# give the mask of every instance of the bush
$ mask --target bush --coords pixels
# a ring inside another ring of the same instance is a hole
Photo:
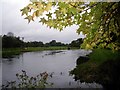
[[[7,82],[7,84],[6,85],[2,85],[2,89],[11,88],[13,89],[18,88],[46,88],[48,86],[52,87],[51,86],[54,84],[52,83],[48,83],[47,81],[48,77],[52,77],[52,74],[48,75],[48,73],[46,72],[41,73],[35,77],[31,77],[27,75],[26,71],[22,70],[22,73],[20,74],[17,73],[16,76],[18,80],[18,82],[16,81],[11,81]]]

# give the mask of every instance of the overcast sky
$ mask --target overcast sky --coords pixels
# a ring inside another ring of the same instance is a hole
[[[73,40],[77,39],[81,37],[83,37],[83,35],[78,35],[76,32],[76,30],[77,26],[73,25],[75,26],[69,27],[65,29],[61,32],[57,30],[53,29],[50,29],[48,28],[44,25],[43,25],[36,20],[35,22],[30,22],[32,23],[28,24],[27,20],[23,19],[25,18],[21,16],[20,8],[21,9],[29,3],[29,0],[2,0],[2,3],[1,2],[0,6],[2,5],[2,34],[7,34],[9,32],[13,32],[15,35],[16,36],[24,37],[25,38],[24,41],[43,41],[44,43],[48,42],[52,40],[60,41],[61,42],[68,43],[72,41]],[[1,13],[0,16],[1,18]]]

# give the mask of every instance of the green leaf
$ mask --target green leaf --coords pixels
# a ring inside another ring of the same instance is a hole
[[[49,17],[47,18],[52,18],[52,13],[49,12],[49,13],[45,15]]]
[[[120,4],[117,2],[110,3],[106,2],[91,2],[87,3],[83,2],[45,2],[42,0],[31,0],[31,2],[28,6],[24,7],[21,11],[23,16],[24,14],[28,20],[28,22],[33,21],[33,18],[42,16],[43,14],[49,18],[44,17],[39,21],[45,24],[51,28],[51,27],[56,28],[60,30],[68,26],[75,25],[73,24],[78,25],[77,33],[80,34],[80,32],[84,32],[82,33],[86,35],[86,37],[83,43],[84,47],[88,47],[90,44],[90,48],[95,47],[97,43],[101,44],[97,47],[106,47],[107,44],[103,44],[103,42],[115,43],[114,46],[114,48],[110,47],[110,48],[114,49],[120,47],[120,38],[119,40],[120,34],[119,29],[120,19],[120,15],[119,10]],[[55,14],[55,18],[53,20],[52,15],[53,14]],[[87,11],[90,10],[90,12]],[[43,13],[46,12],[48,13]],[[111,33],[113,32],[114,34]]]
[[[28,20],[28,23],[30,23],[30,21],[34,21],[33,16],[30,15],[25,18],[26,19]]]
[[[38,2],[38,0],[29,0],[32,2]]]
[[[25,8],[21,9],[22,13],[22,15],[28,15],[29,10],[30,11],[28,7],[23,7]]]
[[[76,8],[72,7],[73,8],[69,8],[68,11],[68,12],[73,14],[77,14],[77,12]]]
[[[41,18],[40,23],[41,21],[44,25],[46,22],[47,21],[43,18]]]

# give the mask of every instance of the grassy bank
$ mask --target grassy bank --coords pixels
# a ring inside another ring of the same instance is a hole
[[[13,55],[17,55],[21,53],[26,52],[38,51],[51,50],[66,50],[69,48],[65,46],[60,47],[62,46],[59,47],[57,46],[58,47],[54,46],[52,47],[34,47],[20,48],[13,48],[3,49],[2,52],[2,57],[12,57]],[[70,48],[73,49],[77,49],[75,48]]]
[[[75,69],[71,71],[71,75],[72,74],[76,76],[74,77],[77,81],[79,78],[82,83],[82,81],[89,82],[94,82],[94,81],[103,85],[103,86],[108,88],[113,86],[114,87],[120,86],[117,84],[120,82],[120,59],[119,61],[120,57],[120,52],[114,52],[110,50],[101,49],[97,49],[92,51],[94,52],[88,55],[89,60],[85,62],[78,64]],[[84,61],[85,60],[78,59],[77,61],[78,63],[78,60]],[[118,78],[119,78],[119,79],[115,79]]]

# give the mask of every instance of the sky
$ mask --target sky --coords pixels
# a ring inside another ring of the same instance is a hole
[[[0,9],[0,13],[1,12],[3,13],[1,14],[0,15],[1,18],[0,18],[2,22],[0,22],[0,26],[2,27],[2,32],[0,30],[0,34],[2,33],[2,35],[7,34],[9,32],[13,32],[15,36],[17,36],[24,37],[24,41],[41,41],[45,43],[50,41],[53,40],[59,41],[65,43],[69,43],[73,40],[75,40],[79,38],[83,38],[85,36],[81,34],[79,36],[76,32],[76,29],[79,28],[75,25],[65,28],[61,33],[59,30],[53,29],[48,28],[46,25],[43,25],[36,20],[35,21],[28,24],[28,21],[23,18],[25,17],[21,16],[20,8],[21,9],[29,3],[29,0],[2,0],[0,4],[0,8],[2,5],[2,9]]]

